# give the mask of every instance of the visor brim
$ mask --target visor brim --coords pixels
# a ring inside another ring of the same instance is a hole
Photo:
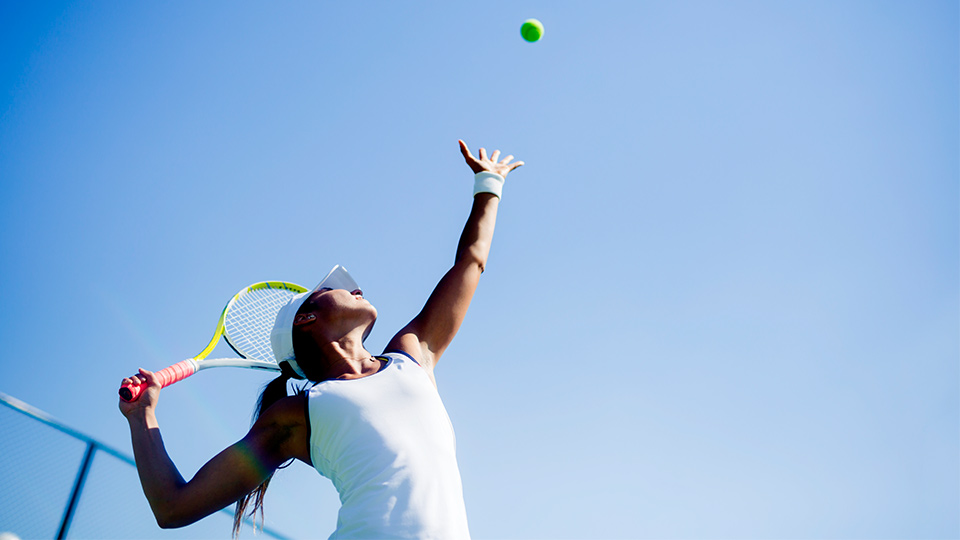
[[[356,282],[350,275],[344,267],[336,265],[318,285],[312,290],[315,291],[327,288],[332,289],[344,289],[351,292],[359,290],[359,286]]]

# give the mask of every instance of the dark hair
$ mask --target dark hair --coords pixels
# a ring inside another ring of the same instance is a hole
[[[287,386],[290,378],[298,378],[287,363],[281,363],[281,375],[264,386],[256,405],[252,420],[253,424],[271,405],[288,396]],[[253,507],[247,515],[252,518],[256,530],[256,514],[259,509],[261,529],[264,523],[263,508],[264,495],[275,471],[273,471],[259,486],[239,499],[236,505],[233,527],[233,538],[238,538],[240,529],[244,519],[244,515],[251,501],[253,501]],[[278,469],[287,467],[294,460],[292,459],[281,465]]]
[[[304,392],[310,381],[319,381],[318,374],[313,372],[319,368],[316,360],[324,355],[315,340],[311,338],[310,334],[294,327],[292,333],[292,341],[295,357],[299,359],[298,364],[302,372],[306,375],[307,381],[296,393]],[[252,421],[256,422],[260,415],[276,402],[288,396],[287,385],[290,379],[303,380],[287,363],[283,362],[279,364],[281,368],[281,375],[264,386],[256,406]],[[247,508],[252,500],[254,505],[247,515],[254,518],[254,527],[256,528],[256,514],[259,509],[261,528],[263,524],[263,501],[266,490],[275,470],[255,489],[238,500],[234,516],[233,537],[237,538]],[[294,460],[292,459],[281,465],[278,469],[287,467]]]
[[[307,379],[313,381],[322,381],[322,370],[320,361],[324,355],[316,340],[308,333],[295,326],[292,333],[292,343],[295,356],[298,360],[298,366]]]

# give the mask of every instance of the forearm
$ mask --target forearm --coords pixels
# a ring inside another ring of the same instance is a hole
[[[177,500],[177,491],[185,485],[185,481],[166,452],[155,416],[152,412],[143,412],[128,418],[135,460],[143,491],[158,522],[162,527],[170,524],[173,511],[173,502]]]
[[[476,264],[482,272],[486,264],[492,242],[495,226],[499,202],[499,197],[489,193],[480,193],[475,196],[471,212],[460,238],[456,254],[455,265],[465,262]]]

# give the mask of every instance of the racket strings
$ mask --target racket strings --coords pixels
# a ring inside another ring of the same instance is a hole
[[[244,357],[273,363],[277,363],[270,344],[270,335],[279,309],[293,296],[297,293],[288,289],[270,288],[249,289],[239,295],[228,309],[224,321],[225,335],[229,344]]]

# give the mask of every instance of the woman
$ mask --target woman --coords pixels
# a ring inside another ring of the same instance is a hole
[[[129,422],[135,458],[143,489],[160,527],[183,527],[238,501],[233,534],[237,535],[243,514],[250,501],[262,511],[263,494],[274,472],[290,459],[299,459],[333,481],[342,501],[337,527],[331,538],[469,538],[451,425],[436,390],[434,369],[462,322],[487,261],[504,177],[523,163],[480,149],[476,159],[461,140],[460,150],[475,175],[474,203],[458,245],[454,265],[439,282],[420,313],[393,337],[381,356],[370,355],[362,343],[378,314],[343,270],[337,268],[313,291],[296,297],[279,312],[270,340],[283,371],[262,393],[255,422],[246,436],[207,462],[188,483],[165,452],[155,414],[160,387],[153,373],[143,370],[122,382],[148,385],[139,401],[120,403],[120,409]],[[287,397],[286,386],[291,376],[318,383],[304,393]]]

